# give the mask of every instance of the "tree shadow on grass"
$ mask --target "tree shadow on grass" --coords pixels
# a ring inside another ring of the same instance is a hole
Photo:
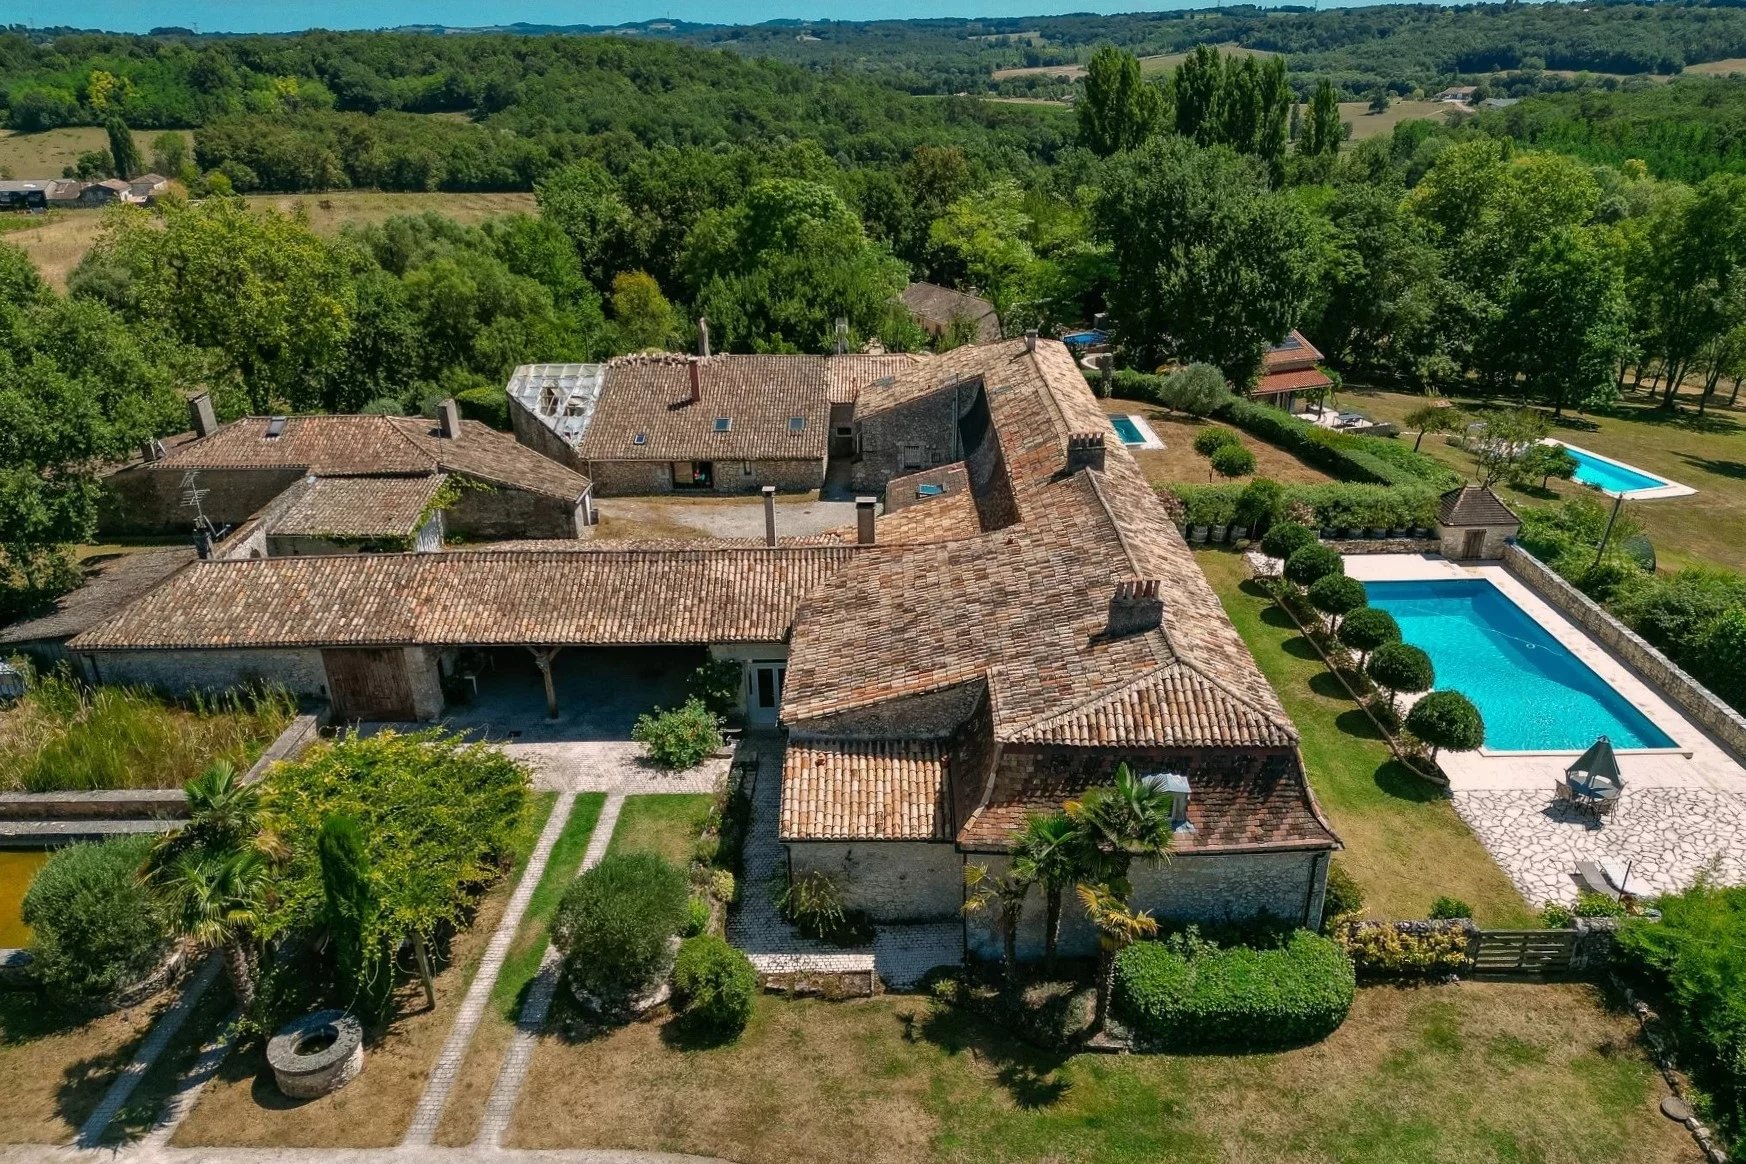
[[[119,1047],[69,1063],[63,1068],[55,1099],[57,1113],[68,1125],[76,1129],[82,1126],[114,1080],[132,1059],[133,1044],[129,1042]]]
[[[1360,707],[1350,707],[1335,718],[1336,727],[1346,736],[1367,741],[1386,743],[1385,739],[1368,713]],[[1343,697],[1349,700],[1342,688],[1341,693]]]
[[[1070,1085],[1058,1074],[1071,1055],[1063,1050],[1046,1050],[1021,1040],[992,1021],[956,1006],[933,1005],[919,1018],[912,1012],[901,1015],[906,1041],[925,1040],[954,1058],[969,1054],[977,1061],[989,1064],[994,1068],[994,1077],[1020,1108],[1033,1111],[1050,1107],[1064,1099]]]
[[[1690,454],[1680,453],[1681,459],[1688,465],[1694,468],[1714,475],[1736,480],[1746,480],[1746,463],[1694,456]]]
[[[1393,799],[1422,804],[1446,799],[1446,792],[1429,781],[1398,760],[1391,758],[1377,768],[1373,778],[1378,789]]]
[[[1633,406],[1623,405],[1615,409],[1610,415],[1622,420],[1661,427],[1673,427],[1699,433],[1724,435],[1740,432],[1744,426],[1737,419],[1711,411],[1701,416],[1692,411],[1670,412],[1657,404],[1637,403]],[[1689,403],[1695,410],[1695,399]]]
[[[1276,605],[1270,604],[1262,610],[1260,618],[1265,625],[1279,629],[1289,630],[1295,633],[1301,633],[1298,625],[1285,611]]]

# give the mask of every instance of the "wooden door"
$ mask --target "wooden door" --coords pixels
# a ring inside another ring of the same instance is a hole
[[[1477,559],[1482,557],[1485,549],[1485,530],[1470,530],[1465,532],[1462,555],[1463,559]]]
[[[408,721],[416,719],[410,680],[407,674],[405,652],[397,648],[382,649],[334,649],[321,651],[335,714],[343,720]]]

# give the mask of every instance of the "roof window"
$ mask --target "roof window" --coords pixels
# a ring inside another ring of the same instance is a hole
[[[278,439],[282,434],[287,424],[287,417],[281,416],[275,416],[270,419],[264,434],[264,439]]]
[[[717,433],[725,433],[731,431],[732,421],[730,417],[716,417],[713,422],[713,431]]]
[[[632,439],[633,444],[639,446],[646,444],[647,438],[646,433],[639,432],[635,434]]]
[[[790,418],[788,422],[788,428],[790,432],[798,433],[804,431],[806,426],[806,420],[804,416],[796,416]]]

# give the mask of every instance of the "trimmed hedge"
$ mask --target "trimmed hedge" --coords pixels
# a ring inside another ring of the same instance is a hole
[[[1331,483],[1311,486],[1282,487],[1274,506],[1265,514],[1267,521],[1282,520],[1294,511],[1308,510],[1316,527],[1335,530],[1379,528],[1383,529],[1432,528],[1435,524],[1436,491],[1422,485],[1387,487],[1373,484]],[[1235,518],[1251,485],[1185,483],[1159,487],[1161,492],[1173,493],[1183,503],[1183,520],[1190,525],[1226,524]],[[1250,516],[1250,525],[1266,525]]]
[[[1354,920],[1336,926],[1335,936],[1361,976],[1385,978],[1443,978],[1466,970],[1469,941],[1476,928],[1471,919],[1455,919],[1399,922]]]
[[[1149,1042],[1168,1049],[1237,1048],[1255,1050],[1303,1044],[1326,1037],[1343,1023],[1355,996],[1354,964],[1336,942],[1302,930],[1275,948],[1220,947],[1201,938],[1192,930],[1162,942],[1143,942],[1125,948],[1116,959],[1116,1005],[1119,1013]]]

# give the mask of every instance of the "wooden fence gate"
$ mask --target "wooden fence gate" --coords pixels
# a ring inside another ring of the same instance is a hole
[[[1482,930],[1472,939],[1468,955],[1473,976],[1557,975],[1569,972],[1578,936],[1576,930]]]

